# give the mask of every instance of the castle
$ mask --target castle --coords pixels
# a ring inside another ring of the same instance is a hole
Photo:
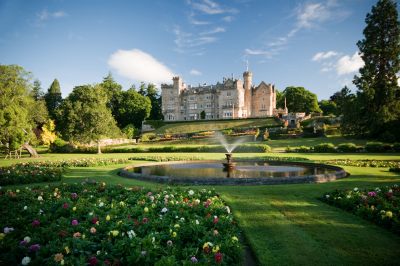
[[[216,85],[207,85],[206,83],[197,87],[190,85],[186,86],[181,77],[173,77],[173,85],[161,84],[162,96],[162,111],[165,121],[173,121],[194,120],[201,119],[201,112],[205,111],[205,119],[228,119],[254,117],[268,117],[278,115],[287,115],[289,109],[276,108],[276,96],[275,85],[267,84],[263,81],[256,88],[252,83],[252,72],[243,72],[243,82],[241,78],[235,79],[232,73],[232,79],[227,79],[223,78],[223,83],[218,82]]]

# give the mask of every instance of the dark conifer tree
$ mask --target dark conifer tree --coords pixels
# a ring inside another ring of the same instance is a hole
[[[60,85],[57,79],[55,79],[49,88],[46,94],[45,95],[45,99],[47,107],[49,114],[52,119],[55,119],[55,112],[56,110],[62,102],[62,98],[61,94]]]

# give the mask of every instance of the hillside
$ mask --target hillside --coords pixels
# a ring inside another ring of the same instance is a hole
[[[232,120],[218,120],[199,122],[198,120],[194,121],[190,121],[184,122],[167,124],[153,131],[148,132],[144,134],[165,134],[188,133],[212,130],[219,130],[237,127],[241,127],[262,126],[269,124],[276,124],[275,118],[266,118],[264,119],[254,119]]]

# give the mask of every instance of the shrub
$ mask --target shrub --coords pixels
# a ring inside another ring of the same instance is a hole
[[[334,127],[326,129],[326,135],[340,135],[341,133],[339,128]]]
[[[121,130],[124,134],[125,133],[128,139],[131,139],[140,135],[141,132],[140,129],[136,129],[133,124],[129,124]]]
[[[263,139],[264,141],[268,141],[269,139],[269,134],[267,130],[264,134]]]
[[[309,150],[309,148],[305,146],[300,146],[298,150],[299,152],[304,153],[308,152]]]
[[[150,147],[148,150],[148,152],[175,152],[179,150],[174,146],[167,146],[165,147]]]
[[[200,117],[202,120],[205,119],[206,115],[205,111],[204,110],[200,113]]]
[[[378,137],[378,140],[384,142],[391,143],[395,142],[396,138],[393,134],[388,131],[387,131],[383,133]]]
[[[320,144],[319,144],[314,147],[314,151],[317,153],[332,153],[336,152],[335,146],[331,143],[322,143]]]
[[[130,148],[122,148],[112,149],[108,149],[106,145],[106,149],[102,149],[102,152],[105,153],[139,153],[144,152],[144,149],[142,147]]]
[[[231,134],[233,130],[231,129],[224,129],[223,131],[222,129],[222,134],[227,135],[227,134]]]
[[[303,133],[314,133],[314,128],[312,127],[303,127]]]
[[[290,146],[288,145],[286,149],[284,150],[288,153],[292,152],[292,150]]]
[[[357,150],[357,146],[353,143],[342,143],[338,145],[338,148],[340,151],[348,153],[349,152],[356,152]]]
[[[400,152],[400,143],[394,143],[393,145],[393,149],[397,152]]]
[[[271,151],[271,147],[268,145],[263,144],[253,145],[243,144],[245,145],[238,145],[233,151],[236,153],[267,153]]]
[[[166,123],[162,120],[149,120],[145,121],[146,126],[147,125],[151,125],[156,129],[161,127],[165,125]]]
[[[366,151],[369,152],[383,152],[384,150],[384,145],[382,143],[378,142],[368,142],[365,147]]]
[[[307,120],[300,122],[300,125],[304,127],[308,127],[308,125],[309,125],[315,120],[313,119],[307,119]]]

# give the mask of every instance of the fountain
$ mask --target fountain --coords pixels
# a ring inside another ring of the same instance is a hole
[[[224,167],[223,171],[228,172],[228,176],[226,177],[231,177],[231,173],[232,173],[234,168],[236,164],[237,163],[232,163],[231,160],[232,154],[230,153],[226,154],[224,155],[226,155],[227,163],[222,163],[222,164]]]

